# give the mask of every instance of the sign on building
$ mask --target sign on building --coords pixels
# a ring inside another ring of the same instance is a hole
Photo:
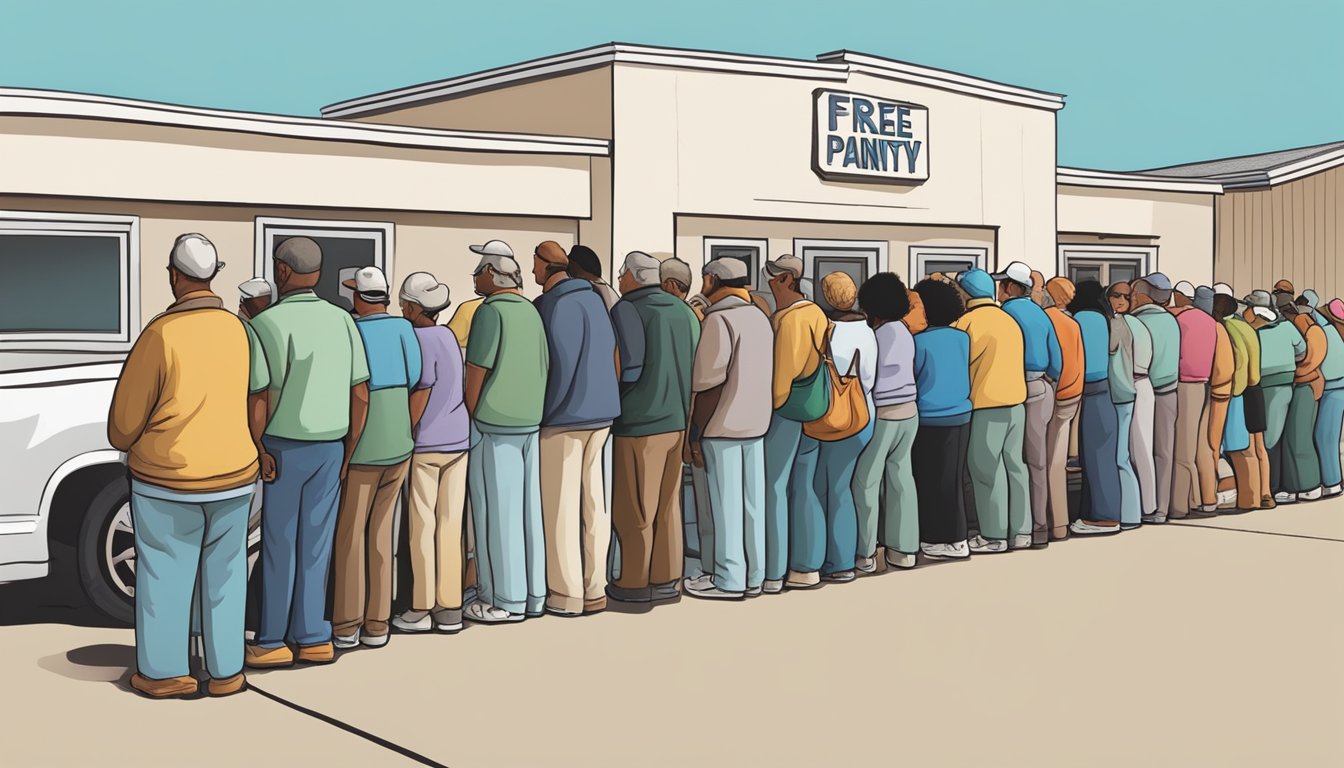
[[[817,89],[814,93],[813,168],[824,179],[842,179],[862,181],[921,182],[929,178],[928,109],[922,105],[840,91]]]

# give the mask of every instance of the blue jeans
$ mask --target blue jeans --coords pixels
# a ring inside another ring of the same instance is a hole
[[[1085,385],[1079,423],[1079,450],[1083,471],[1083,487],[1080,505],[1080,518],[1088,522],[1117,523],[1121,521],[1121,486],[1118,467],[1118,419],[1116,406],[1111,401],[1108,383],[1104,380]]]
[[[1137,526],[1141,524],[1141,492],[1137,474],[1132,463],[1129,439],[1134,412],[1134,402],[1115,404],[1117,419],[1116,435],[1117,459],[1121,495],[1120,502],[1120,522],[1124,525]]]
[[[764,511],[766,494],[764,438],[744,439],[706,438],[701,441],[713,527],[713,583],[719,590],[737,593],[760,587],[764,580],[765,542],[766,536]]]
[[[541,506],[539,459],[539,430],[513,434],[474,430],[480,438],[470,449],[468,464],[468,483],[474,529],[479,601],[511,613],[542,614],[547,593],[544,533]]]
[[[773,412],[764,443],[765,479],[765,580],[782,580],[788,566],[788,552],[790,479],[794,471],[802,434],[802,423],[784,418]]]
[[[858,521],[851,483],[859,456],[872,437],[874,428],[872,419],[861,433],[839,441],[823,442],[804,436],[801,441],[792,486],[790,517],[790,569],[803,573],[820,572],[828,574],[853,570],[858,544]]]
[[[208,673],[215,679],[225,679],[240,673],[243,663],[243,638],[247,583],[247,526],[252,496],[251,484],[239,494],[184,494],[135,481],[131,499],[137,562],[135,635],[138,672],[145,677],[158,680],[189,675],[189,638],[191,630],[194,594],[199,587],[200,621]]]
[[[340,471],[345,451],[341,441],[308,442],[265,436],[263,445],[276,461],[277,479],[264,485],[261,527],[262,594],[256,646],[276,649],[287,641],[304,647],[331,641],[332,626],[325,616],[328,580],[340,491]]]
[[[1344,389],[1324,390],[1320,401],[1314,433],[1314,440],[1317,450],[1321,467],[1322,484],[1327,487],[1341,485],[1341,469],[1340,454],[1341,432],[1344,427]]]
[[[1243,396],[1239,395],[1230,399],[1224,430],[1221,442],[1221,452],[1225,454],[1237,453],[1246,450],[1250,447],[1250,436],[1246,426],[1244,402]],[[1343,411],[1340,418],[1344,418]]]

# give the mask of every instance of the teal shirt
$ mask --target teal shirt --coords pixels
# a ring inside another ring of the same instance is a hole
[[[1325,388],[1330,390],[1344,388],[1344,339],[1333,325],[1324,325],[1323,330],[1327,339],[1327,353],[1320,370],[1325,381]]]
[[[251,327],[260,343],[269,370],[271,415],[265,435],[299,441],[328,441],[341,439],[348,433],[351,389],[370,378],[362,340],[351,315],[308,290],[286,296],[252,320]]]
[[[538,311],[530,301],[517,293],[494,293],[483,302],[473,316],[466,352],[466,364],[488,370],[480,393],[473,418],[479,431],[528,431],[537,429],[541,423],[549,364],[549,353],[543,325]]]
[[[1152,304],[1148,304],[1133,311],[1132,315],[1148,329],[1152,347],[1152,359],[1149,369],[1149,377],[1155,391],[1163,391],[1176,384],[1179,376],[1180,330],[1177,319],[1165,308]]]
[[[621,411],[612,428],[613,436],[638,437],[684,431],[688,422],[693,361],[700,334],[700,322],[685,302],[657,287],[642,287],[624,296],[611,310],[618,346],[621,370],[620,385]]]
[[[1258,332],[1261,349],[1261,386],[1266,387],[1292,384],[1296,370],[1297,361],[1307,353],[1306,342],[1302,335],[1292,323],[1284,319],[1259,327]]]

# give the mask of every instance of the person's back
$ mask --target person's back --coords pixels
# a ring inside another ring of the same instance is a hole
[[[916,399],[917,390],[913,362],[915,346],[915,338],[902,322],[883,323],[875,335],[878,354],[872,398],[878,408],[910,402]]]
[[[517,293],[499,292],[488,297],[473,317],[466,362],[488,370],[474,417],[478,425],[499,428],[537,428],[540,424],[544,413],[545,387],[540,385],[548,377],[549,357],[544,329],[540,316],[533,304]]]
[[[878,359],[878,344],[875,333],[864,320],[834,321],[830,347],[833,361],[840,376],[850,372],[859,377],[864,392],[871,404],[876,382]]]
[[[821,348],[829,323],[820,307],[812,301],[804,299],[776,311],[772,319],[775,361],[773,390],[774,406],[777,410],[788,400],[792,383],[815,373],[821,362]]]
[[[1292,383],[1296,370],[1298,358],[1306,353],[1306,344],[1302,335],[1292,323],[1282,320],[1277,321],[1261,326],[1258,330],[1261,352],[1261,382],[1263,386],[1270,387]]]
[[[357,318],[355,322],[365,348],[370,371],[369,386],[370,394],[369,409],[365,429],[351,459],[351,464],[368,465],[392,465],[408,459],[414,447],[410,424],[409,390],[418,383],[421,372],[421,353],[414,329],[406,319],[385,314]]]
[[[967,333],[970,340],[970,374],[973,406],[977,409],[1019,405],[1025,402],[1027,395],[1025,379],[1025,348],[1022,333],[1016,321],[989,298],[977,298],[967,302],[967,312],[952,326]]]
[[[544,426],[577,429],[607,428],[621,411],[614,364],[616,345],[614,330],[604,300],[588,281],[568,277],[534,300],[546,334],[549,364],[542,422]]]
[[[446,326],[453,334],[461,349],[465,350],[468,341],[472,320],[476,312],[484,301],[483,297],[476,297],[460,304]]]
[[[692,365],[701,329],[701,321],[686,302],[658,289],[642,289],[627,295],[613,308],[612,317],[618,320],[627,312],[633,312],[642,329],[638,379],[621,385],[620,411],[611,430],[615,436],[634,437],[684,431],[687,425],[690,403]],[[627,363],[623,354],[622,367]]]
[[[1059,378],[1056,383],[1056,400],[1061,401],[1081,396],[1083,388],[1083,378],[1085,363],[1081,332],[1077,322],[1063,308],[1051,307],[1045,311],[1053,326],[1061,349],[1061,369]]]
[[[1109,375],[1110,330],[1107,318],[1098,311],[1085,311],[1076,313],[1074,320],[1078,323],[1083,343],[1085,364],[1084,375],[1084,383],[1090,383],[1107,380]]]
[[[693,379],[697,392],[722,385],[718,403],[702,432],[705,438],[749,439],[763,436],[769,428],[772,406],[770,397],[774,368],[772,353],[774,342],[770,321],[753,305],[736,297],[729,297],[718,302],[707,311],[695,360]]]
[[[1043,373],[1055,381],[1060,377],[1061,355],[1060,347],[1053,323],[1043,309],[1028,296],[1024,295],[1009,299],[1002,304],[1002,308],[1018,325],[1021,330],[1024,344],[1024,367],[1027,374]]]
[[[967,423],[971,409],[970,393],[971,387],[969,368],[970,352],[970,338],[965,332],[951,327],[932,327],[914,336],[917,403],[921,425],[946,426]]]
[[[1149,370],[1150,379],[1155,390],[1161,392],[1174,385],[1179,377],[1181,332],[1177,318],[1164,308],[1155,304],[1147,304],[1134,310],[1133,317],[1143,324],[1148,331],[1152,342],[1152,359]]]
[[[1214,356],[1217,343],[1217,322],[1207,313],[1192,307],[1183,307],[1176,317],[1180,330],[1180,348],[1179,381],[1195,383],[1208,381],[1212,373]]]
[[[464,451],[469,447],[469,423],[463,393],[464,361],[455,334],[446,326],[433,325],[414,329],[422,354],[421,376],[417,388],[430,388],[431,392],[422,418],[415,435],[415,444],[417,452],[448,453]]]

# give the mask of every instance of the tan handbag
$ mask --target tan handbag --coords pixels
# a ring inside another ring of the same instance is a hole
[[[857,372],[859,368],[860,354],[857,350],[848,370],[843,376],[839,374],[831,353],[831,337],[835,326],[830,326],[823,348],[821,365],[825,366],[831,389],[830,403],[827,412],[822,417],[804,424],[803,433],[819,441],[828,442],[840,441],[858,434],[867,426],[870,416],[860,376]]]

